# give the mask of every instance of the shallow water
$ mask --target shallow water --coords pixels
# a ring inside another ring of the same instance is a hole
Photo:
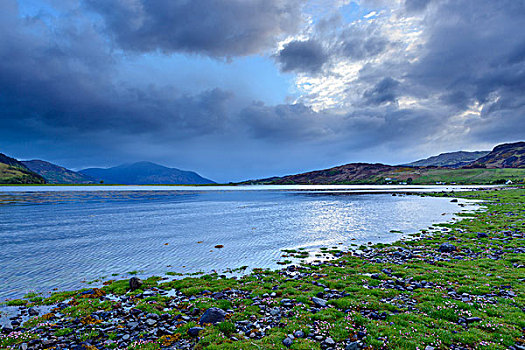
[[[412,196],[393,196],[389,193],[357,193],[385,191],[385,187],[325,186],[245,187],[101,186],[7,187],[0,188],[0,298],[19,297],[30,291],[48,291],[53,288],[66,289],[84,287],[83,281],[119,274],[121,278],[131,271],[142,271],[143,275],[164,274],[169,271],[182,273],[218,270],[243,266],[276,268],[283,248],[305,248],[310,251],[333,246],[344,248],[369,242],[391,242],[400,238],[401,234],[389,232],[396,229],[405,233],[416,232],[433,224],[450,220],[454,213],[463,210],[449,199]],[[222,249],[213,248],[217,244],[224,245]],[[388,187],[387,191],[395,191],[395,187]]]

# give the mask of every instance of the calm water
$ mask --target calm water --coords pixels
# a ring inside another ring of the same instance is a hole
[[[0,299],[20,296],[30,291],[48,291],[54,288],[64,289],[84,287],[83,281],[119,274],[122,278],[129,271],[143,271],[144,275],[161,274],[169,272],[221,271],[242,266],[277,268],[281,249],[303,247],[310,251],[323,247],[339,246],[345,248],[353,244],[372,242],[390,242],[400,238],[400,234],[388,231],[397,230],[409,233],[452,218],[452,214],[463,210],[446,198],[426,198],[366,192],[395,191],[395,187],[330,186],[242,187],[103,186],[83,187],[0,187],[0,188]],[[432,190],[436,187],[415,188],[411,191]],[[217,244],[225,245],[222,249],[213,248]]]

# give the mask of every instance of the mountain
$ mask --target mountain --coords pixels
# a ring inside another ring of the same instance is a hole
[[[22,161],[21,163],[29,169],[34,172],[40,175],[45,179],[47,183],[56,184],[91,184],[96,183],[94,179],[88,176],[45,161],[39,160],[31,160],[29,161]]]
[[[30,170],[19,161],[15,159],[0,153],[0,184],[42,184],[46,183],[45,179],[41,176],[35,173]]]
[[[459,168],[467,165],[488,154],[490,151],[480,151],[474,152],[456,151],[458,152],[442,153],[437,156],[433,156],[428,158],[416,161],[405,165],[414,167],[435,166],[440,167]]]
[[[97,180],[102,181],[107,184],[125,184],[129,185],[154,184],[211,184],[216,183],[203,177],[192,171],[185,171],[174,168],[170,168],[149,162],[137,162],[139,163],[127,164],[105,169],[101,168],[88,168],[79,172]]]
[[[525,168],[525,142],[517,142],[515,143],[510,143],[498,145],[488,154],[480,158],[471,164],[464,168],[486,168],[490,169],[501,168]]]

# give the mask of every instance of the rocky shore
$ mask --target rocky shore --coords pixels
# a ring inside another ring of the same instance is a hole
[[[299,265],[290,265],[279,271],[259,270],[240,278],[225,278],[215,274],[177,280],[157,277],[106,282],[99,288],[57,293],[48,298],[34,295],[7,303],[16,312],[3,322],[0,338],[0,348],[5,349],[194,349],[412,349],[426,350],[443,349],[525,349],[525,189],[455,194],[465,198],[484,199],[487,210],[468,215],[454,223],[441,225],[431,232],[423,230],[410,241],[401,241],[390,245],[380,244],[352,252],[340,253],[337,260]]]

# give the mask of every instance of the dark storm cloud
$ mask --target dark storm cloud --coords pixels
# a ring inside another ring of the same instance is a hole
[[[366,91],[363,96],[367,103],[371,105],[379,105],[388,102],[395,102],[397,95],[397,87],[399,86],[399,82],[389,77],[383,79],[372,88]]]
[[[525,57],[523,53],[524,41],[521,33],[525,17],[525,3],[520,1],[446,1],[437,3],[424,14],[427,27],[425,31],[426,42],[416,63],[406,67],[407,75],[407,83],[412,85],[413,89],[427,90],[427,95],[434,94],[441,96],[441,101],[450,106],[455,107],[460,111],[470,105],[477,104],[483,105],[482,120],[473,119],[468,124],[476,136],[478,128],[492,126],[495,134],[509,123],[520,129],[525,129]],[[506,120],[511,113],[517,117]]]
[[[316,73],[320,72],[325,65],[331,62],[343,59],[353,61],[365,59],[370,59],[380,54],[386,50],[391,43],[378,31],[379,28],[374,24],[370,25],[356,24],[345,27],[341,30],[338,26],[340,19],[339,17],[333,17],[322,21],[316,26],[311,38],[307,40],[294,40],[284,46],[274,57],[283,72],[295,71],[293,72]]]
[[[324,49],[320,43],[314,40],[309,40],[307,41],[293,41],[285,45],[283,49],[277,54],[276,59],[281,64],[281,70],[285,72],[290,72],[290,71],[315,73],[320,71],[322,67],[329,57],[324,51]]]
[[[333,136],[337,127],[338,119],[328,114],[317,113],[310,108],[302,104],[287,104],[272,106],[267,106],[262,103],[254,103],[247,107],[240,112],[240,119],[247,127],[249,132],[255,137],[260,138],[294,142],[298,140],[313,140]]]
[[[241,120],[248,128],[248,132],[256,138],[269,140],[278,144],[289,144],[310,142],[316,144],[328,144],[339,145],[341,153],[347,149],[361,149],[377,147],[385,144],[409,146],[419,143],[421,139],[432,135],[435,129],[440,127],[442,121],[441,117],[423,109],[404,110],[389,106],[377,108],[364,108],[347,114],[338,114],[327,112],[317,112],[302,104],[267,106],[261,103],[255,103],[241,111]],[[410,140],[405,137],[411,135]]]
[[[217,57],[243,56],[260,52],[274,46],[277,37],[294,33],[302,22],[301,11],[303,0],[176,0],[157,0],[153,1],[143,0],[116,1],[96,0],[86,0],[87,6],[100,14],[104,20],[108,33],[122,49],[140,52],[154,51],[195,53]]]
[[[372,26],[369,28],[363,28],[356,26],[347,29],[339,36],[338,41],[340,44],[339,50],[335,52],[346,58],[353,60],[370,59],[385,51],[389,44],[388,40],[376,32],[376,28]]]
[[[16,6],[5,2],[2,8],[0,54],[0,105],[2,109],[2,124],[18,124],[21,132],[33,127],[71,134],[105,130],[113,130],[117,133],[130,134],[159,133],[182,137],[220,132],[225,125],[227,104],[233,93],[215,89],[208,90],[196,95],[187,95],[170,87],[142,87],[128,86],[115,80],[114,73],[117,64],[103,38],[97,33],[89,22],[82,23],[81,18],[75,18],[75,23],[65,22],[51,30],[41,18],[17,19]]]
[[[41,15],[21,18],[14,0],[3,0],[0,4],[0,149],[24,150],[28,157],[58,157],[70,160],[75,166],[100,165],[100,159],[112,159],[112,166],[123,161],[181,159],[191,168],[198,162],[210,165],[208,176],[218,180],[229,180],[228,171],[234,178],[259,177],[261,170],[267,175],[303,168],[359,159],[371,161],[386,161],[404,152],[412,159],[425,143],[432,152],[456,150],[449,148],[522,139],[525,128],[525,41],[521,34],[525,16],[525,3],[518,1],[465,0],[459,1],[406,1],[396,14],[400,18],[395,24],[381,18],[347,24],[332,23],[321,29],[314,27],[308,40],[291,42],[273,57],[284,71],[307,74],[323,79],[337,63],[364,63],[355,77],[342,88],[339,99],[348,102],[341,110],[315,109],[303,103],[272,105],[238,99],[236,93],[204,85],[199,93],[187,94],[183,87],[147,85],[136,79],[120,80],[119,70],[128,53],[152,51],[196,53],[216,57],[247,55],[272,47],[280,35],[294,32],[301,20],[299,2],[277,1],[144,1],[134,0],[113,2],[89,1],[89,8],[102,16],[97,20],[70,1],[60,16]],[[420,40],[409,45],[410,38],[388,35],[397,22],[409,26],[413,20],[415,25],[410,34],[421,31]],[[342,69],[327,78],[336,82],[346,72]],[[247,164],[257,170],[246,174]],[[326,91],[312,91],[321,98]]]

